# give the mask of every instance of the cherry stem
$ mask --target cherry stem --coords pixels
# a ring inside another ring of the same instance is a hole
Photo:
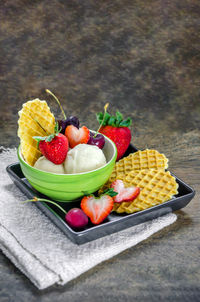
[[[67,214],[67,213],[61,206],[54,202],[46,199],[34,197],[33,199],[29,200],[27,200],[21,203],[33,202],[42,201],[43,202],[47,202],[52,204],[56,206],[65,214]]]
[[[45,90],[46,92],[47,93],[54,97],[54,98],[57,102],[58,103],[64,117],[64,119],[67,119],[66,115],[60,102],[56,96],[48,89]]]
[[[99,131],[103,124],[105,119],[105,115],[107,111],[107,109],[109,105],[109,103],[106,103],[104,107],[104,115],[101,123],[98,129],[93,137],[94,139],[96,137],[99,132]]]

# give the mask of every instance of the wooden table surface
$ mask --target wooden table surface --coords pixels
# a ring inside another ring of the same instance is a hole
[[[61,100],[67,115],[77,115],[82,123],[93,129],[97,129],[95,113],[101,111],[106,102],[110,102],[110,111],[114,113],[118,109],[127,117],[132,117],[132,143],[140,149],[147,148],[155,148],[169,157],[169,170],[190,185],[196,190],[196,195],[187,207],[176,212],[178,219],[174,224],[162,230],[138,245],[97,266],[63,287],[54,286],[44,291],[37,290],[31,283],[4,255],[0,254],[0,302],[17,301],[46,301],[160,301],[200,301],[200,205],[199,201],[200,169],[200,101],[199,44],[200,4],[198,0],[166,1],[162,0],[114,1],[107,0],[99,1],[50,1],[44,0],[38,1],[10,0],[0,2],[0,109],[1,145],[8,147],[16,147],[19,142],[17,135],[17,113],[21,108],[23,102],[37,97],[47,100],[56,116],[60,114],[57,104],[44,91],[45,87],[51,89]]]

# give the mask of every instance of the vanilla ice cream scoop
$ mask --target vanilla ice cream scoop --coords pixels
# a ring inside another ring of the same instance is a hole
[[[64,169],[63,164],[61,164],[57,165],[47,159],[45,159],[47,158],[43,156],[41,157],[35,162],[34,167],[35,168],[36,168],[43,171],[53,173],[59,174],[63,174],[65,173]]]
[[[103,151],[96,146],[87,144],[79,144],[69,151],[68,152],[67,156],[64,162],[65,173],[70,174],[85,172],[91,171],[101,167],[106,164],[106,159],[104,154]]]

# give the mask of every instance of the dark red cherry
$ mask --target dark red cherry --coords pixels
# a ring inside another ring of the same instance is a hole
[[[95,133],[90,132],[90,136],[89,140],[87,144],[94,145],[98,146],[101,150],[103,148],[105,143],[105,139],[103,135],[99,133],[95,136]]]
[[[58,120],[59,128],[59,129],[62,128],[61,133],[64,134],[65,134],[65,130],[67,126],[72,125],[79,129],[79,121],[77,117],[75,116],[71,116],[69,117],[65,120]]]
[[[67,212],[65,218],[65,219],[69,226],[76,229],[80,229],[85,227],[88,223],[88,218],[87,216],[81,209],[77,208],[73,208]]]

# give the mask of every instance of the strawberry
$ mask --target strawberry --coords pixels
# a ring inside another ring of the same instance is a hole
[[[122,180],[116,179],[111,185],[111,189],[112,187],[114,191],[118,193],[117,195],[113,197],[114,201],[114,202],[119,203],[126,201],[132,201],[138,196],[140,192],[140,188],[138,187],[129,187],[125,188]]]
[[[127,149],[130,143],[131,139],[131,132],[129,128],[125,127],[115,127],[111,126],[107,125],[109,126],[104,126],[100,128],[99,132],[110,138],[115,144],[117,149],[118,154],[117,155],[117,159],[115,160],[118,160],[123,156]]]
[[[131,124],[131,120],[132,119],[128,118],[124,121],[123,118],[122,114],[118,111],[116,112],[116,116],[112,116],[106,112],[106,110],[108,106],[108,104],[106,104],[104,108],[104,115],[103,113],[99,113],[97,114],[97,118],[100,124],[99,132],[105,135],[111,139],[115,144],[117,148],[118,153],[117,156],[117,160],[118,160],[123,156],[127,149],[130,143],[131,139],[131,132],[129,128],[128,128]]]
[[[59,132],[58,129],[58,124],[56,124],[55,131],[55,133],[45,137],[34,136],[33,138],[37,140],[39,148],[42,154],[49,160],[55,164],[62,164],[66,158],[69,147],[69,145],[67,137]]]
[[[70,147],[73,148],[77,145],[80,144],[87,144],[87,141],[88,143],[90,137],[90,133],[89,129],[85,126],[80,127],[82,128],[76,129],[78,128],[72,125],[70,125],[66,127],[65,132],[66,137],[68,138]]]
[[[84,212],[90,219],[93,224],[99,224],[108,216],[111,211],[113,207],[114,201],[112,197],[106,194],[104,194],[99,197],[95,197],[94,195],[84,196],[81,201],[81,208]]]

